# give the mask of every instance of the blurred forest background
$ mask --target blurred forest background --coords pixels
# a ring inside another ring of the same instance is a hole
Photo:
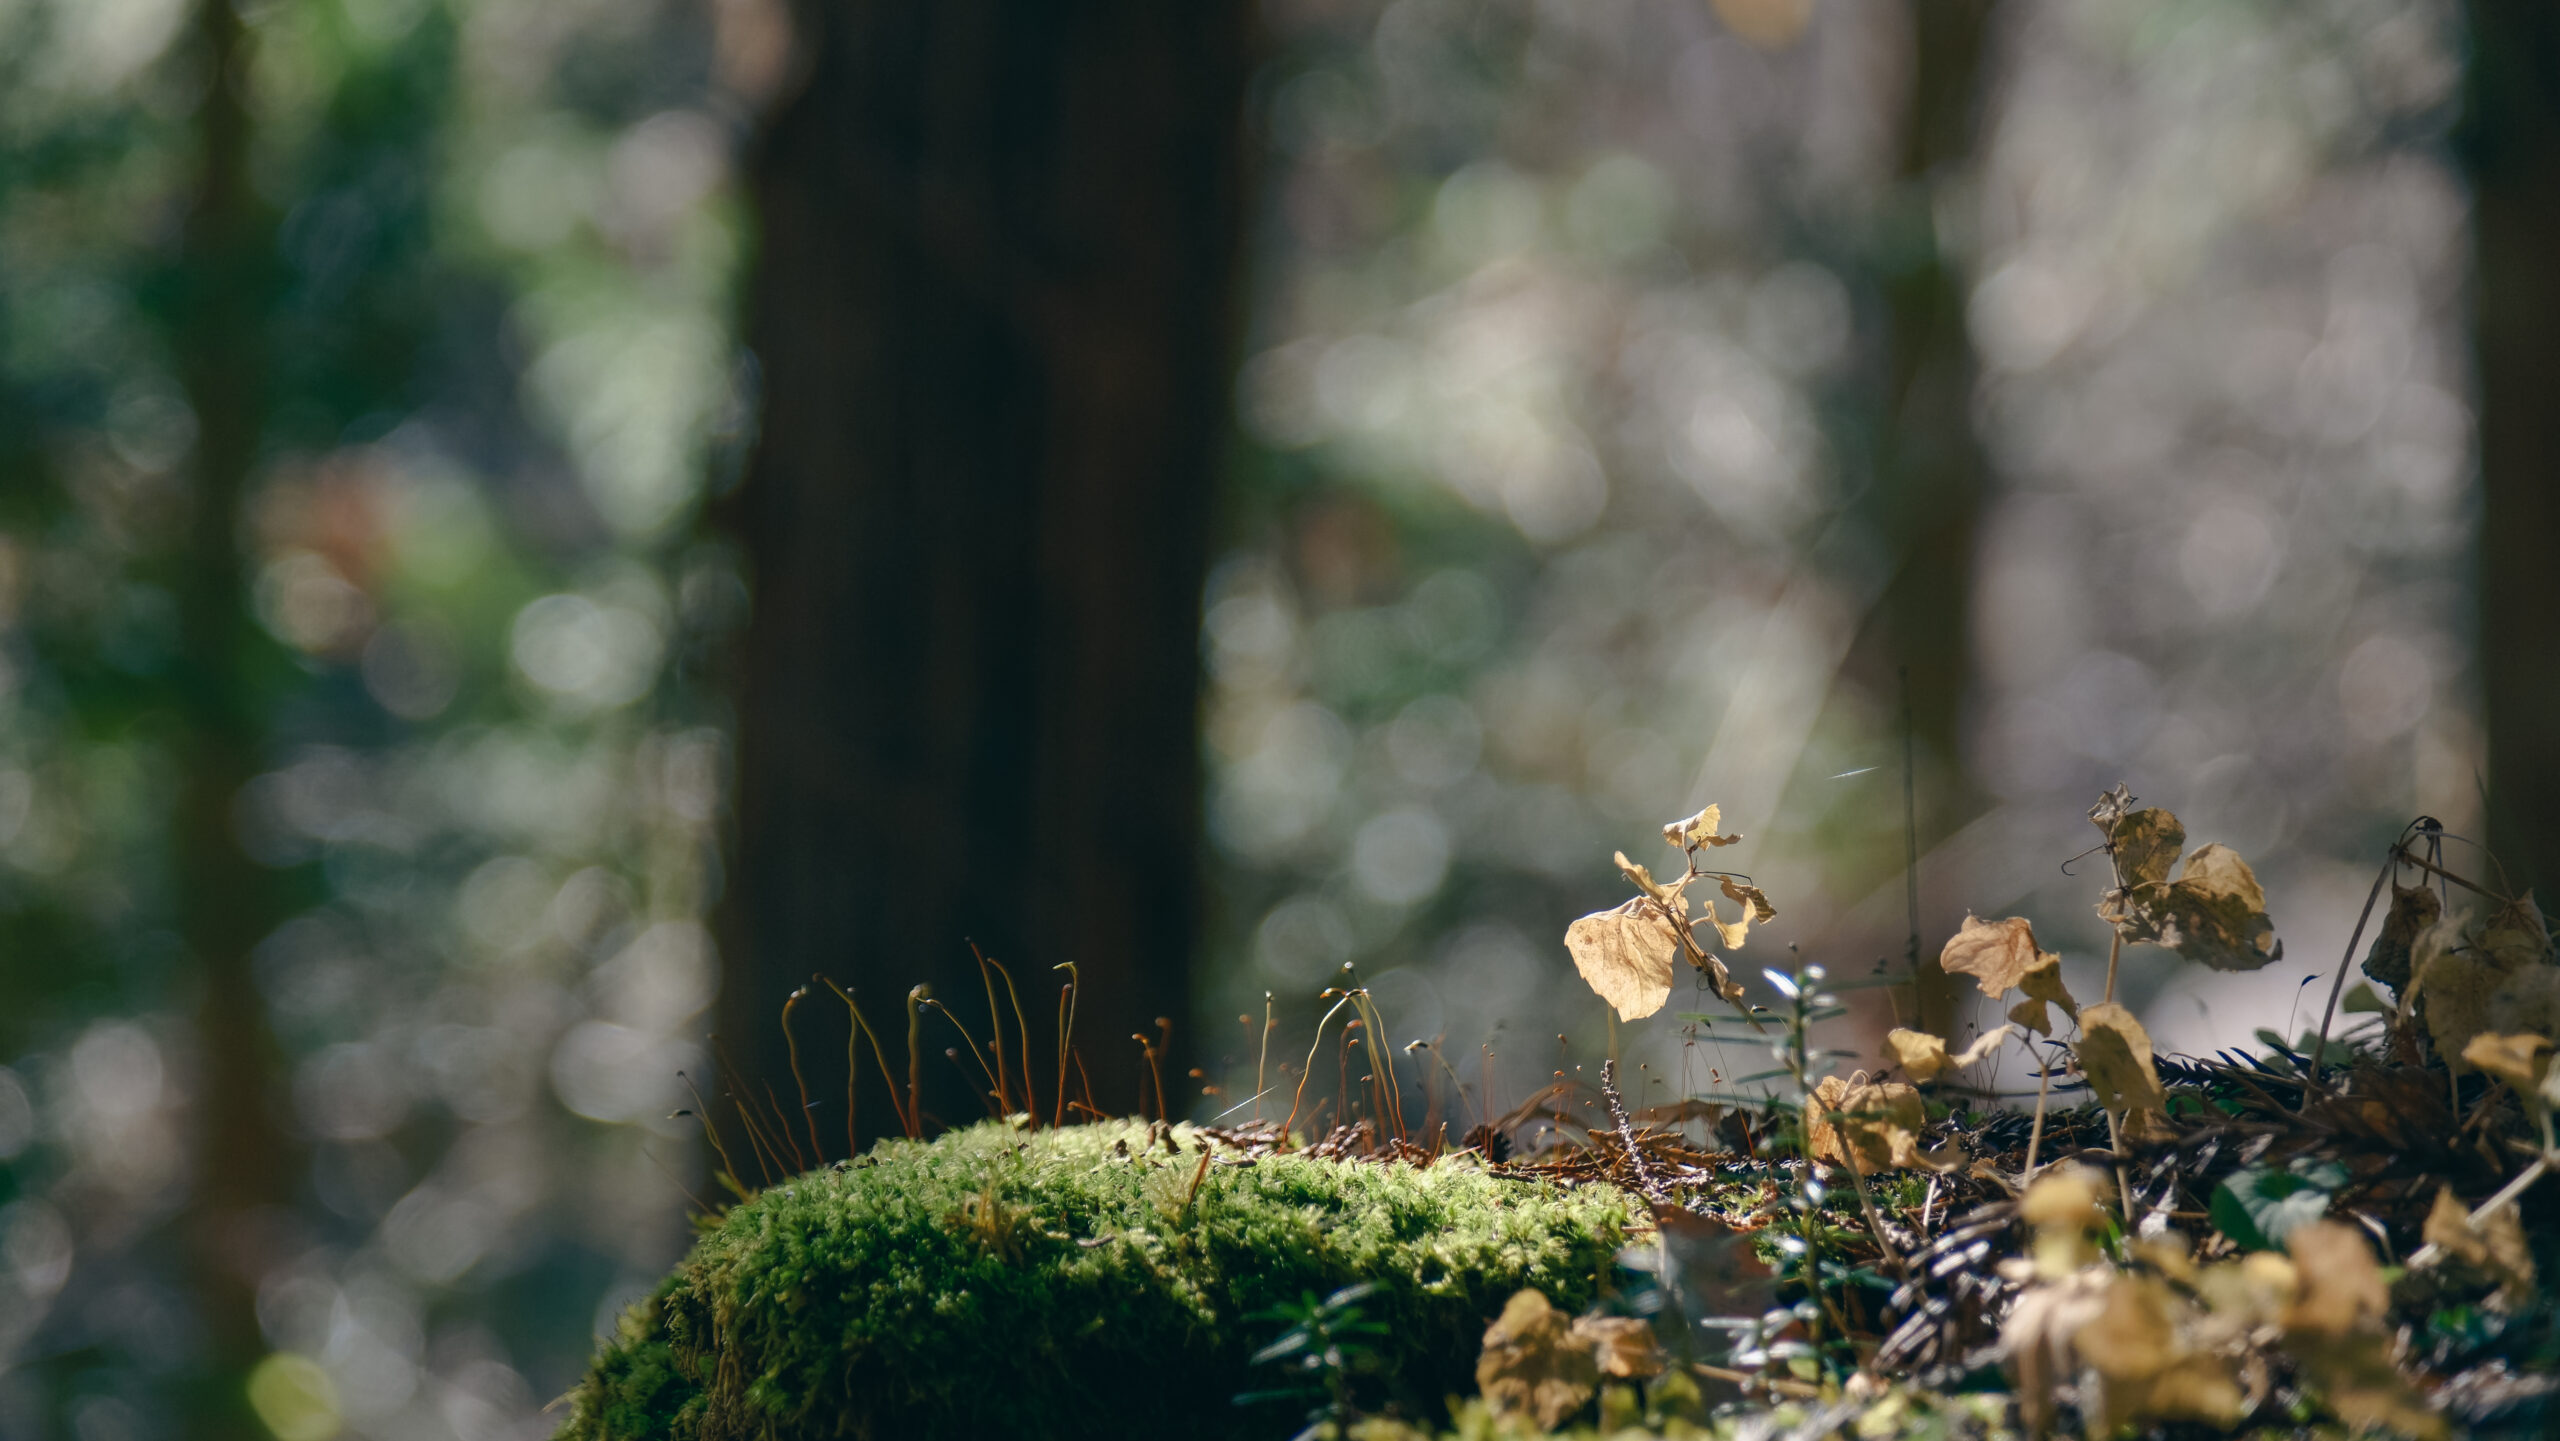
[[[682,1250],[707,1167],[683,1074],[715,1092],[714,1023],[742,1086],[792,1094],[779,1008],[817,970],[848,983],[893,1039],[917,979],[981,1024],[971,939],[1011,967],[1037,1035],[1073,962],[1082,1050],[1104,1109],[1137,1106],[1150,1036],[1178,1111],[1247,1099],[1267,992],[1292,1037],[1348,962],[1400,1035],[1437,1037],[1500,1097],[1608,1034],[1557,940],[1674,817],[1716,800],[1782,917],[1762,936],[1848,971],[1905,964],[1909,845],[1928,952],[1969,912],[2030,914],[2076,970],[2101,955],[2083,808],[2117,779],[2255,862],[2289,956],[2254,976],[2126,984],[2164,1044],[2202,1049],[2274,1027],[2343,944],[2375,853],[2416,812],[2499,842],[2513,876],[2560,878],[2560,567],[2552,567],[2560,376],[2560,25],[2535,7],[2425,0],[1197,0],[1181,5],[609,0],[0,0],[0,1438],[477,1441],[546,1435],[595,1335]],[[818,1095],[808,1140],[890,1125],[884,1086],[844,1115],[841,1006],[800,1015]],[[1621,1037],[1660,1085],[1706,1086],[1717,1051],[1666,1023]],[[956,1120],[978,1104],[937,1057],[926,1104]]]

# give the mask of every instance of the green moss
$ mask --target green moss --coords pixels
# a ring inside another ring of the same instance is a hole
[[[733,1209],[624,1325],[575,1394],[568,1441],[782,1441],[826,1437],[1274,1436],[1294,1431],[1299,1412],[1280,1402],[1239,1409],[1232,1397],[1280,1381],[1247,1365],[1280,1324],[1247,1319],[1277,1303],[1367,1280],[1384,1286],[1362,1309],[1390,1326],[1362,1400],[1435,1419],[1449,1396],[1470,1394],[1483,1328],[1514,1290],[1534,1285],[1570,1311],[1590,1303],[1637,1212],[1635,1202],[1603,1187],[1572,1191],[1494,1178],[1460,1161],[1423,1169],[1278,1157],[1247,1167],[1211,1165],[1192,1195],[1199,1154],[1144,1150],[1144,1127],[1105,1124],[1024,1135],[990,1122],[928,1143],[886,1142],[856,1165],[812,1173]]]

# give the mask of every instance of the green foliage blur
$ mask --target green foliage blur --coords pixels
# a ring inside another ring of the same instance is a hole
[[[482,0],[248,0],[236,63],[216,75],[208,21],[229,8],[177,0],[26,0],[0,5],[0,1061],[0,1435],[140,1441],[186,1428],[202,1386],[239,1395],[195,1290],[209,1248],[253,1288],[260,1345],[318,1363],[251,1397],[280,1435],[542,1435],[601,1323],[679,1253],[690,1142],[672,1121],[717,966],[700,919],[719,883],[710,843],[725,762],[716,710],[698,684],[709,647],[743,618],[746,594],[731,556],[695,535],[702,494],[737,471],[752,383],[728,330],[742,229],[728,174],[742,112],[715,78],[713,16],[699,6]],[[244,716],[251,776],[228,815],[233,841],[274,881],[248,968],[264,1036],[202,1033],[207,987],[175,818],[211,714]],[[273,1197],[207,1242],[195,1211],[210,1052],[244,1044],[274,1084],[256,1103],[291,1159]],[[194,242],[223,86],[246,118],[248,262],[217,277]],[[208,676],[186,613],[210,524],[246,601],[236,667]],[[251,397],[253,443],[233,514],[207,516],[205,386],[234,381]],[[200,333],[226,303],[253,315],[244,335]],[[247,373],[199,377],[186,358],[211,353]]]

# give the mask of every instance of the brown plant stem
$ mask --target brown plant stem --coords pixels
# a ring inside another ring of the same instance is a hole
[[[801,1103],[801,1111],[814,1159],[821,1162],[825,1159],[817,1133],[807,1084],[802,1071],[795,1035],[791,1026],[792,1014],[797,1005],[807,995],[806,986],[793,989],[782,1008],[780,1024],[785,1038],[789,1068]]]
[[[2404,857],[2403,844],[2395,841],[2372,885],[2338,966],[2323,1014],[2310,1064],[2305,1069],[2302,1108],[2306,1111],[2321,1087],[2318,1072],[2325,1058],[2326,1044],[2347,974],[2381,891]]]
[[[910,989],[908,996],[909,1023],[907,1043],[908,1065],[906,1127],[908,1139],[920,1139],[921,1029],[922,1004],[928,988],[920,984]]]

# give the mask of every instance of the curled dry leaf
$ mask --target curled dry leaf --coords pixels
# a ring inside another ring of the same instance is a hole
[[[1932,1081],[1947,1070],[1950,1064],[1943,1039],[1933,1034],[1898,1027],[1889,1031],[1884,1043],[1884,1052],[1890,1061],[1916,1082]]]
[[[1889,1032],[1885,1042],[1885,1054],[1916,1083],[1926,1083],[1977,1064],[1995,1051],[2009,1034],[2004,1027],[1979,1036],[1965,1052],[1950,1057],[1943,1039],[1933,1034],[1896,1027]]]
[[[2412,943],[2412,974],[2402,996],[2403,1006],[2420,1010],[2437,1051],[2458,1074],[2475,1067],[2465,1054],[2474,1038],[2484,1033],[2536,1032],[2560,1035],[2560,967],[2539,960],[2539,911],[2527,897],[2481,922],[2449,914],[2421,932]]]
[[[1983,994],[1994,999],[2019,986],[2026,973],[2050,963],[2058,969],[2059,955],[2039,950],[2030,921],[2017,917],[1987,922],[1969,914],[1957,933],[1943,946],[1939,963],[1948,973],[1974,976]]]
[[[1961,1160],[1923,1153],[1918,1147],[1918,1133],[1926,1127],[1926,1108],[1916,1088],[1903,1083],[1868,1080],[1862,1072],[1850,1078],[1826,1077],[1806,1101],[1805,1114],[1808,1149],[1815,1160],[1844,1165],[1852,1164],[1869,1173],[1890,1168],[1945,1169]]]
[[[1641,895],[1616,908],[1584,916],[1570,925],[1564,941],[1584,981],[1626,1020],[1642,1019],[1659,1011],[1669,997],[1675,957],[1680,953],[1679,935],[1657,901]]]
[[[2462,1058],[2471,1068],[2491,1074],[2508,1083],[2521,1096],[2538,1099],[2538,1090],[2552,1066],[2553,1041],[2540,1034],[2528,1033],[2508,1035],[2485,1032],[2474,1035],[2463,1047]]]
[[[2167,809],[2153,807],[2124,813],[2107,831],[2119,883],[2128,890],[2149,884],[2164,884],[2183,847],[2186,834],[2180,821]]]
[[[1711,803],[1691,817],[1667,824],[1662,828],[1667,842],[1686,851],[1702,847],[1717,847],[1734,845],[1744,838],[1739,834],[1725,835],[1716,834],[1721,824],[1720,806]]]
[[[1647,867],[1632,861],[1621,851],[1613,853],[1613,858],[1622,875],[1648,897],[1669,906],[1675,905],[1687,882],[1685,878],[1677,883],[1667,886],[1655,880]],[[1685,918],[1685,905],[1679,911]]]
[[[2147,848],[2139,851],[2139,880],[2134,866],[2124,866],[2128,886],[2110,893],[2099,903],[2098,914],[2117,928],[2126,940],[2160,945],[2216,969],[2237,971],[2258,969],[2282,957],[2282,948],[2265,909],[2265,896],[2250,867],[2237,853],[2219,844],[2206,844],[2188,856],[2174,883],[2154,876],[2159,852]],[[2154,812],[2144,810],[2118,823],[2121,831]],[[2168,833],[2137,838],[2146,848]]]
[[[2364,975],[2397,993],[2406,988],[2413,970],[2413,946],[2420,936],[2439,921],[2443,908],[2437,893],[2423,884],[2406,888],[2394,884],[2392,904],[2362,964]]]
[[[1747,908],[1751,922],[1764,925],[1776,917],[1777,912],[1762,890],[1756,886],[1738,882],[1733,876],[1725,876],[1720,879],[1720,887],[1724,896]]]
[[[2166,1105],[2154,1063],[2151,1041],[2139,1020],[2124,1006],[2108,1003],[2085,1008],[2081,1014],[2082,1039],[2077,1049],[2078,1060],[2100,1105],[2111,1111],[2160,1110]]]
[[[2530,1248],[2514,1206],[2500,1206],[2474,1223],[2470,1211],[2448,1186],[2440,1189],[2424,1227],[2423,1240],[2441,1253],[2498,1284],[2501,1299],[2511,1308],[2530,1300],[2535,1287],[2535,1272]]]
[[[2525,895],[2498,908],[2482,927],[2479,945],[2502,970],[2511,972],[2521,966],[2544,960],[2551,953],[2551,944],[2539,906],[2529,890]]]
[[[2104,831],[2110,830],[2117,821],[2133,810],[2134,797],[2126,783],[2121,781],[2103,793],[2088,811],[2089,819]]]
[[[2080,1014],[2080,1006],[2063,985],[2058,953],[2042,953],[2038,963],[2021,973],[2018,984],[2027,999],[2011,1009],[2012,1018],[2028,1024],[2041,1034],[2051,1035],[2050,1021],[2046,1011],[2047,1002],[2058,1006],[2076,1022]]]
[[[1703,921],[1714,928],[1723,947],[1728,950],[1738,950],[1744,946],[1751,919],[1750,911],[1745,910],[1729,923],[1721,919],[1712,899],[1702,901]]]
[[[1600,1366],[1590,1347],[1574,1341],[1571,1320],[1534,1289],[1516,1293],[1485,1333],[1475,1376],[1484,1399],[1498,1415],[1528,1417],[1543,1430],[1552,1430],[1591,1399],[1599,1384]]]

